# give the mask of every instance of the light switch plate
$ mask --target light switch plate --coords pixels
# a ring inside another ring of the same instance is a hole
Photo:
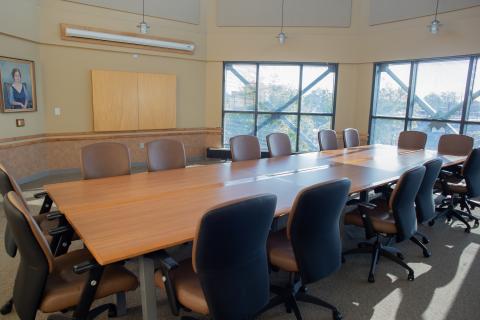
[[[60,116],[61,114],[61,108],[59,107],[54,107],[54,115],[56,116]]]

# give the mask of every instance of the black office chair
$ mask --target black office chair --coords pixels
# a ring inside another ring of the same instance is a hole
[[[354,225],[364,227],[367,240],[375,238],[374,244],[367,242],[361,243],[359,247],[345,252],[344,255],[360,253],[370,253],[372,256],[368,282],[375,282],[374,272],[380,256],[385,257],[395,262],[409,271],[408,280],[414,281],[414,271],[403,260],[403,256],[399,250],[393,247],[386,246],[383,241],[386,237],[388,244],[395,238],[398,243],[409,239],[418,245],[424,246],[418,239],[414,237],[417,231],[417,221],[415,209],[415,200],[423,180],[426,170],[424,166],[420,166],[412,169],[403,174],[398,181],[394,190],[389,200],[388,207],[384,205],[376,207],[375,205],[364,203],[359,205],[359,209],[345,215],[345,224]],[[387,207],[389,212],[385,212]]]
[[[116,307],[112,304],[102,305],[90,310],[93,301],[116,293],[129,291],[137,288],[138,282],[135,276],[120,264],[111,265],[104,267],[97,264],[86,249],[73,251],[59,257],[54,257],[46,240],[35,221],[23,204],[19,196],[13,191],[7,194],[4,199],[4,208],[8,223],[20,254],[20,262],[15,280],[13,296],[14,305],[18,316],[22,320],[34,320],[38,309],[47,314],[74,309],[73,318],[58,314],[49,315],[48,320],[72,319],[81,320],[92,319],[108,310],[111,316],[116,316]]]
[[[422,183],[415,199],[417,222],[421,224],[427,223],[433,220],[436,216],[436,210],[434,200],[434,187],[442,167],[442,160],[438,158],[425,162],[424,166],[426,170]],[[429,240],[427,236],[417,231],[416,235],[421,237],[423,244],[428,244]],[[429,257],[431,254],[429,250],[425,246],[421,246],[421,248],[425,257]]]
[[[49,229],[55,227],[56,227],[55,222],[49,222],[46,214],[50,211],[52,204],[52,200],[44,193],[40,193],[33,195],[37,198],[45,197],[38,216],[37,214],[34,218],[41,228],[43,233],[51,244],[52,237],[49,234]],[[21,189],[13,177],[8,172],[2,164],[0,164],[0,194],[3,198],[8,192],[13,191],[17,192],[22,203],[27,208],[27,203],[23,197]],[[7,254],[12,258],[16,256],[17,248],[13,236],[7,223],[6,222],[4,236],[4,243]],[[13,301],[11,298],[0,308],[0,314],[5,315],[12,311]]]
[[[460,170],[460,174],[442,171],[442,178],[443,192],[448,196],[443,201],[442,205],[440,205],[440,209],[445,209],[442,213],[442,215],[446,215],[449,220],[453,217],[456,218],[466,225],[465,232],[469,233],[471,229],[469,222],[465,219],[474,220],[474,227],[479,227],[479,219],[474,216],[473,215],[470,207],[475,207],[480,206],[480,148],[476,148],[471,151]],[[453,175],[458,182],[450,182]],[[460,210],[456,209],[456,205],[460,205]]]
[[[301,319],[301,314],[296,301],[301,301],[318,305],[330,309],[333,314],[333,318],[337,320],[343,317],[336,307],[316,297],[307,294],[306,286],[328,276],[338,270],[341,265],[342,246],[339,225],[341,214],[346,202],[351,183],[349,179],[345,178],[329,182],[314,185],[301,191],[297,196],[289,216],[287,229],[276,232],[269,237],[268,246],[269,259],[272,266],[290,273],[290,281],[285,288],[271,286],[272,290],[279,295],[280,299],[273,300],[268,307],[284,303],[287,307],[287,311],[293,310],[297,319]]]
[[[197,227],[197,232],[193,242],[192,258],[177,264],[163,252],[159,253],[161,264],[161,269],[155,273],[155,281],[157,285],[166,289],[173,315],[179,315],[180,308],[194,312],[215,319],[241,320],[246,319],[252,319],[262,311],[269,301],[269,273],[266,249],[266,243],[276,206],[276,195],[261,195],[227,203],[212,209],[203,216]],[[193,319],[188,316],[182,319]]]

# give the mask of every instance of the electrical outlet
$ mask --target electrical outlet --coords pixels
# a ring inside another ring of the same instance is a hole
[[[54,107],[54,115],[56,116],[60,116],[61,114],[61,108],[59,107]]]
[[[145,145],[143,142],[141,143],[139,143],[139,147],[140,149],[144,149]]]

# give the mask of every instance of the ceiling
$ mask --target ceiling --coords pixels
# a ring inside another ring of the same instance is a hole
[[[284,21],[284,26],[313,27],[350,27],[352,13],[352,1],[367,1],[365,0],[285,0]],[[276,26],[281,26],[281,12],[282,0],[216,0],[217,26],[261,27]],[[370,0],[369,24],[374,25],[432,15],[435,8],[435,0]],[[200,24],[200,4],[207,1],[197,0],[145,0],[145,15],[193,24]],[[139,14],[142,12],[142,0],[63,0],[67,1]],[[467,8],[480,5],[480,0],[439,0],[439,13]]]

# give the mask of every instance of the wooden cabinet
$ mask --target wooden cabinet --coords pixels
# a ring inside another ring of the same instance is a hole
[[[128,72],[96,70],[92,70],[92,86],[94,125],[94,131],[119,131],[176,128],[176,76],[172,75]]]

